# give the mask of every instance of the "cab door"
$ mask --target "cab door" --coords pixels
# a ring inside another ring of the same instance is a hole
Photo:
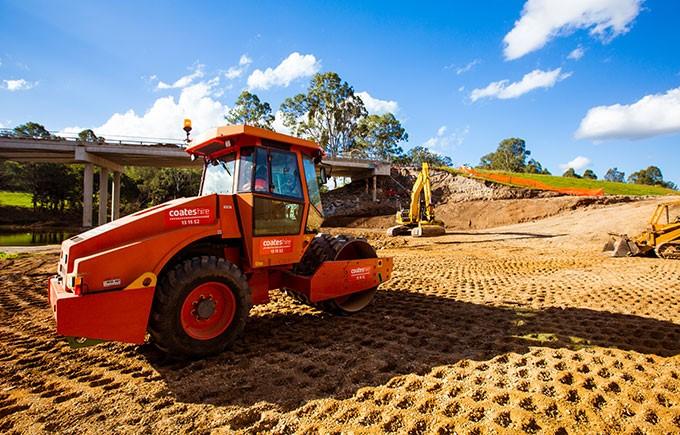
[[[298,262],[302,254],[306,238],[303,229],[306,213],[306,200],[301,179],[300,161],[298,153],[281,149],[257,147],[242,150],[240,163],[238,191],[251,194],[239,195],[244,206],[251,210],[243,210],[241,214],[244,233],[251,229],[251,241],[245,240],[249,247],[250,264],[253,268],[290,264]],[[239,209],[243,208],[239,202]]]

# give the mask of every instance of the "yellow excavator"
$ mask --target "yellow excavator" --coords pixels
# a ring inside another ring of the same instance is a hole
[[[610,239],[602,251],[610,253],[612,257],[641,256],[656,254],[659,258],[680,260],[680,200],[658,204],[650,219],[647,229],[632,239],[625,234],[616,234],[610,233]]]
[[[421,170],[412,188],[411,195],[410,205],[408,209],[401,208],[396,214],[396,226],[390,227],[387,231],[387,236],[393,236],[410,235],[414,237],[425,237],[442,235],[446,233],[444,223],[435,219],[430,177],[428,164],[424,162]]]

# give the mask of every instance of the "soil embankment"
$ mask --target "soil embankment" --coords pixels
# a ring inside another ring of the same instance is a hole
[[[583,208],[590,208],[637,200],[630,197],[581,197],[565,196],[557,193],[511,187],[473,179],[443,171],[431,170],[432,190],[436,208],[435,212],[438,219],[444,221],[448,229],[456,230],[467,229],[483,229],[538,220]],[[382,180],[378,193],[378,202],[373,202],[367,181],[354,182],[339,189],[331,191],[324,195],[325,227],[336,227],[387,228],[394,225],[394,215],[399,208],[408,206],[410,199],[410,187],[414,182],[417,171],[410,169],[393,170],[392,179]]]

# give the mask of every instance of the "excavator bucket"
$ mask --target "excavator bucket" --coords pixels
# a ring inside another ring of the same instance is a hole
[[[638,256],[641,252],[637,244],[630,240],[627,235],[612,235],[604,247],[603,252],[608,252],[613,257]]]

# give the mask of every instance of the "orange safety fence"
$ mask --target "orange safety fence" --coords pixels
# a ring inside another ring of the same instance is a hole
[[[605,192],[602,188],[598,189],[576,188],[558,187],[549,185],[539,181],[513,175],[493,173],[481,173],[471,168],[464,167],[460,170],[476,178],[506,184],[542,190],[553,191],[569,195],[580,196],[603,196]]]

